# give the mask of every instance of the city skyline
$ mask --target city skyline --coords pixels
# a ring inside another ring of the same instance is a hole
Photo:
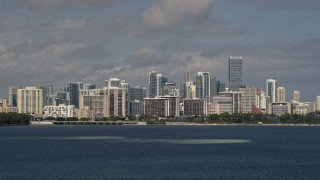
[[[25,87],[31,85],[52,84],[55,91],[59,91],[70,82],[83,82],[95,84],[99,87],[103,86],[104,80],[113,77],[117,77],[133,84],[148,87],[148,72],[155,71],[176,82],[183,82],[183,72],[208,72],[222,82],[228,84],[228,64],[227,59],[231,56],[243,56],[243,84],[261,89],[265,89],[265,80],[271,78],[276,79],[279,85],[286,88],[287,96],[290,100],[293,90],[301,91],[301,101],[313,101],[319,93],[320,80],[317,78],[320,74],[317,69],[320,65],[318,48],[320,43],[319,23],[315,23],[320,14],[320,2],[312,0],[285,0],[281,1],[273,0],[266,1],[260,0],[196,0],[179,0],[139,0],[135,1],[107,0],[80,1],[72,0],[26,0],[22,1],[10,0],[0,0],[0,78],[0,97],[7,98],[9,86],[20,86]]]

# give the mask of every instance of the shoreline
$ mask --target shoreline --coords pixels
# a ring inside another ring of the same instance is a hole
[[[106,122],[106,121],[101,122],[97,121],[74,121],[76,122],[70,121],[64,121],[60,122],[52,121],[31,121],[29,125],[81,125],[130,125],[137,126],[143,125],[147,125],[152,126],[156,125],[169,126],[273,126],[271,127],[280,126],[310,126],[308,127],[315,126],[320,126],[320,124],[234,124],[236,123],[230,124],[216,124],[218,123],[208,124],[183,122],[167,122],[164,124],[147,124],[146,122],[140,121],[133,122],[119,121]],[[9,125],[12,126],[16,126],[14,125]],[[7,125],[2,125],[5,126]]]

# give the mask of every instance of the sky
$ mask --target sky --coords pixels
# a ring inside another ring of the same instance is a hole
[[[243,84],[265,90],[266,79],[271,78],[277,79],[278,85],[286,88],[287,100],[292,99],[293,90],[301,91],[302,101],[315,101],[315,97],[320,94],[320,0],[157,0],[0,0],[0,97],[7,98],[9,86],[35,86],[41,84],[52,84],[56,92],[60,91],[69,82],[81,82],[95,84],[99,87],[103,87],[106,79],[117,77],[127,81],[133,86],[139,85],[148,86],[148,74],[152,71],[162,74],[178,84],[183,81],[183,73],[191,71],[195,74],[199,72],[209,72],[219,80],[227,84],[228,74],[228,57],[233,56],[243,56]]]

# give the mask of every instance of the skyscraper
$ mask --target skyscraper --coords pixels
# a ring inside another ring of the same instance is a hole
[[[229,82],[229,91],[238,91],[239,89],[242,85],[242,77],[243,73],[242,64],[242,57],[230,57],[229,60],[229,78],[228,76]]]
[[[316,99],[316,110],[319,111],[320,111],[320,96],[317,96]]]
[[[268,97],[269,95],[271,104],[272,102],[276,102],[277,98],[277,92],[276,94],[277,85],[277,81],[274,79],[267,79],[266,84],[266,92]]]
[[[67,98],[69,101],[70,105],[75,105],[76,108],[79,108],[79,99],[80,95],[87,95],[89,90],[95,89],[96,87],[95,85],[87,84],[83,84],[82,82],[79,82],[75,83],[69,83],[68,86],[64,87],[64,92],[67,92]]]
[[[17,91],[17,95],[18,113],[38,114],[42,114],[43,112],[43,94],[42,96],[43,90],[41,89],[39,89],[35,87],[27,87],[24,89],[18,89]]]
[[[167,78],[163,77],[162,78],[162,74],[158,74],[154,71],[153,71],[149,73],[149,97],[152,98],[156,97],[157,96],[161,96],[162,94],[162,86],[163,86],[166,81],[167,83]]]
[[[17,90],[20,88],[16,87],[11,87],[10,85],[9,90],[9,106],[13,107],[17,107]]]
[[[297,102],[301,102],[301,93],[298,91],[294,91],[293,94],[293,100]]]
[[[286,102],[286,98],[285,89],[284,87],[278,87],[277,90],[277,102]]]
[[[211,81],[210,74],[209,72],[198,72],[198,75],[196,77],[196,97],[202,99],[207,100],[207,102],[210,102],[211,100],[210,90],[211,84],[210,86]]]

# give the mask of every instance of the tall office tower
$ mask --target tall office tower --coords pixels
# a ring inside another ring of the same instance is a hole
[[[165,82],[168,79],[163,77],[162,78],[162,74],[158,74],[154,71],[153,71],[149,73],[149,97],[152,98],[153,98],[157,96],[161,96],[162,94],[162,86]]]
[[[35,87],[27,87],[24,89],[18,89],[17,91],[17,95],[18,113],[38,114],[42,114],[43,110],[43,90]]]
[[[242,85],[242,78],[243,74],[242,63],[242,57],[230,57],[229,60],[229,78],[228,76],[229,82],[229,91],[238,91],[239,89]]]
[[[293,94],[293,100],[297,102],[301,102],[301,95],[300,91],[294,91]]]
[[[17,90],[20,88],[16,87],[11,87],[10,85],[9,90],[9,104],[7,104],[11,107],[17,107]]]
[[[40,85],[36,88],[44,90],[43,91],[43,106],[49,106],[54,105],[51,103],[53,103],[51,98],[53,94],[53,86],[51,85]]]
[[[269,95],[270,99],[270,103],[275,102],[276,102],[277,98],[277,92],[276,94],[277,86],[277,81],[274,79],[267,79],[266,84],[266,92],[268,97]]]
[[[285,89],[284,87],[278,87],[277,90],[277,102],[286,102],[286,98]]]
[[[317,96],[316,99],[316,110],[319,111],[320,111],[320,96]]]
[[[210,102],[212,96],[210,94],[211,90],[210,89],[211,85],[210,84],[211,80],[210,73],[208,72],[198,72],[198,75],[196,77],[196,97],[202,99],[207,100],[205,101]]]
[[[64,87],[64,92],[66,92],[68,93],[67,98],[68,101],[69,99],[69,104],[71,105],[75,105],[76,108],[79,108],[79,99],[80,95],[87,95],[89,91],[96,88],[96,86],[91,84],[85,84],[81,82],[76,82],[78,83],[69,83],[68,86]]]
[[[211,79],[210,86],[210,90],[211,92],[210,93],[211,97],[217,95],[218,95],[217,83],[216,78],[217,77],[212,77]],[[211,102],[211,99],[210,100]]]

